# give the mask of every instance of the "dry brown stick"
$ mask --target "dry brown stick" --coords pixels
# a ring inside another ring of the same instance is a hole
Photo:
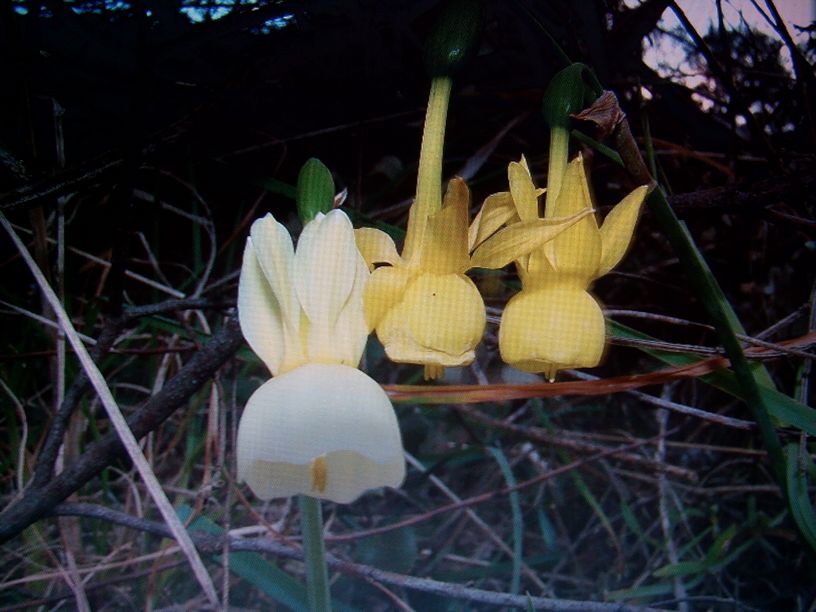
[[[600,453],[614,450],[614,457],[623,461],[649,467],[657,471],[694,482],[698,479],[696,472],[673,465],[657,463],[647,457],[626,452],[627,447],[616,449],[610,449],[604,446],[576,440],[569,440],[538,427],[514,424],[492,418],[468,405],[451,405],[453,409],[459,411],[467,417],[480,423],[492,429],[501,429],[517,434],[526,438],[551,445],[555,445],[575,451],[587,453]]]
[[[30,487],[21,498],[14,501],[0,513],[0,544],[16,536],[24,529],[47,514],[49,510],[98,474],[124,451],[115,433],[110,433],[88,447],[79,459],[40,487]],[[243,341],[237,319],[230,316],[219,332],[215,334],[205,346],[193,356],[165,386],[128,419],[128,423],[135,436],[139,438],[154,430],[211,377],[237,350]]]
[[[651,612],[656,609],[616,603],[568,600],[504,593],[472,588],[462,585],[385,571],[369,566],[342,560],[332,555],[327,555],[327,564],[333,570],[394,586],[430,593],[452,598],[498,606],[509,606],[527,609],[529,604],[535,609],[543,609],[558,612]],[[59,504],[53,508],[50,514],[56,516],[68,515],[93,517],[163,537],[172,537],[165,525],[92,504]],[[263,538],[229,537],[229,549],[234,552],[247,551],[267,553],[281,557],[299,560],[303,558],[301,550]],[[202,553],[219,554],[223,551],[223,536],[192,531],[191,536],[197,547]]]

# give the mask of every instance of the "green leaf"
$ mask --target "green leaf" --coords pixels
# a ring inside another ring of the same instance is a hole
[[[619,590],[610,592],[607,597],[610,601],[637,600],[660,596],[672,593],[674,588],[672,583],[660,583],[656,584],[627,589]]]
[[[354,557],[357,562],[384,570],[404,574],[410,573],[419,555],[415,528],[407,527],[389,532],[373,537],[366,538],[358,542],[354,549]]]
[[[304,225],[319,213],[327,213],[334,208],[334,182],[330,171],[321,161],[315,158],[310,158],[302,167],[298,176],[296,192],[296,200],[299,217]]]
[[[705,561],[709,569],[724,557],[737,531],[737,526],[733,524],[726,529],[726,530],[719,534],[715,541],[706,553]]]
[[[816,516],[808,490],[808,473],[812,474],[815,468],[809,452],[802,452],[802,448],[796,443],[789,443],[784,450],[786,462],[786,484],[790,511],[801,533],[812,549],[816,551]]]
[[[557,551],[558,547],[557,534],[557,530],[545,512],[540,506],[536,510],[536,514],[538,521],[540,535],[543,541],[544,549],[548,551]]]
[[[253,183],[258,186],[271,193],[275,193],[291,199],[297,199],[297,189],[290,184],[271,177],[260,177],[252,180]]]
[[[518,491],[514,491],[509,494],[513,523],[513,564],[511,586],[511,591],[514,595],[518,593],[520,586],[521,565],[523,553],[522,545],[523,541],[523,518],[520,503],[520,497]],[[508,487],[512,487],[517,483],[508,461],[503,453],[499,448],[490,446],[487,450],[497,462]]]
[[[758,385],[759,393],[772,416],[781,424],[795,427],[812,435],[816,435],[816,410],[795,400],[774,388]],[[740,385],[734,373],[724,369],[699,377],[702,381],[743,400],[747,399],[744,388]],[[701,356],[691,353],[678,353],[649,348],[641,347],[641,351],[652,356],[669,365],[682,366],[700,361]],[[615,321],[609,320],[608,324],[611,336],[626,339],[656,340],[655,338]],[[761,364],[753,364],[753,367],[762,367]]]
[[[268,561],[261,554],[250,552],[230,552],[229,557],[229,571],[242,578],[279,603],[294,610],[303,610],[308,609],[308,600],[304,586],[274,564]],[[187,527],[191,532],[200,531],[210,534],[223,535],[223,529],[213,521],[204,515],[200,515]],[[180,519],[184,522],[188,520],[192,512],[192,507],[183,504],[176,511]],[[353,612],[354,609],[334,600],[332,604],[335,610]],[[221,562],[221,556],[215,555],[216,561]]]
[[[755,543],[752,539],[744,543],[729,554],[727,554],[733,540],[737,532],[737,525],[733,524],[719,534],[707,551],[703,559],[680,562],[662,567],[652,573],[657,577],[671,577],[697,575],[709,572],[714,572],[734,560]]]
[[[692,561],[680,562],[662,567],[654,571],[653,575],[660,578],[669,577],[685,576],[698,574],[707,571],[707,565],[705,561],[696,560],[698,561]]]

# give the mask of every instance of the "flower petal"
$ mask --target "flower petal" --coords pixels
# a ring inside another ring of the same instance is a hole
[[[396,362],[433,364],[448,367],[466,365],[474,359],[474,349],[481,339],[484,330],[486,319],[484,304],[480,294],[471,280],[463,274],[421,274],[408,285],[400,302],[388,312],[377,328],[377,335],[382,343],[389,358]]]
[[[294,252],[291,238],[285,227],[274,219],[270,213],[252,223],[249,240],[264,276],[278,304],[282,329],[282,352],[277,364],[278,370],[285,369],[302,362],[302,351],[300,343],[300,308],[293,284]],[[244,309],[248,306],[244,299]],[[251,346],[257,351],[250,341]]]
[[[463,272],[469,267],[468,246],[467,242],[468,230],[468,216],[470,196],[465,180],[456,177],[449,182],[443,201],[442,208],[428,218],[421,247],[420,267],[424,271],[440,274]]]
[[[534,184],[525,158],[522,156],[521,162],[511,162],[508,167],[508,176],[512,195],[518,215],[522,221],[531,221],[539,217],[538,196],[542,194],[543,190],[537,189]]]
[[[487,197],[470,226],[468,236],[468,250],[471,252],[506,223],[512,223],[514,219],[518,220],[518,216],[512,196],[509,192],[500,192]]]
[[[255,494],[262,499],[303,494],[347,504],[367,490],[384,486],[398,487],[404,479],[405,471],[402,445],[396,416],[388,397],[377,383],[358,370],[347,366],[327,364],[307,364],[267,382],[252,395],[241,418],[237,440],[238,478],[247,482]]]
[[[376,263],[387,263],[393,265],[397,265],[401,262],[401,258],[397,252],[395,244],[392,238],[386,233],[378,229],[365,227],[354,230],[357,247],[371,270]]]
[[[346,303],[353,288],[358,262],[362,257],[357,249],[352,226],[345,213],[339,210],[334,210],[325,215],[318,215],[306,225],[299,239],[294,265],[295,276],[294,281],[298,299],[310,323],[307,341],[309,361],[331,360],[336,349],[333,345],[336,339],[331,336],[341,310]]]
[[[605,324],[603,314],[596,300],[584,289],[562,285],[558,285],[537,291],[521,291],[510,300],[504,310],[499,332],[499,345],[502,358],[505,362],[519,369],[530,372],[544,372],[550,380],[554,380],[557,370],[567,368],[592,367],[599,363],[603,353],[605,338]]]
[[[369,331],[364,313],[363,298],[364,289],[370,277],[369,270],[362,258],[358,258],[356,272],[353,287],[348,299],[338,316],[332,336],[334,340],[333,345],[336,351],[335,356],[338,363],[356,367],[362,356]]]
[[[649,189],[646,184],[637,188],[630,193],[608,213],[600,229],[602,246],[602,253],[597,276],[601,276],[607,273],[618,264],[623,257],[631,241],[637,221],[640,209]]]
[[[495,268],[500,268],[515,260],[530,253],[574,225],[591,211],[587,209],[565,218],[537,219],[530,221],[524,221],[507,226],[486,240],[473,254],[471,261],[472,267]]]
[[[522,281],[522,288],[532,290],[544,288],[547,284],[556,281],[557,278],[555,270],[552,265],[547,256],[547,246],[540,247],[531,253],[527,260]]]
[[[363,293],[363,301],[365,317],[369,331],[375,329],[390,310],[396,306],[402,298],[404,291],[413,275],[413,272],[403,267],[382,267],[375,269],[365,286]]]
[[[559,274],[574,275],[583,279],[587,285],[594,277],[601,257],[601,238],[594,215],[587,215],[566,232],[557,237],[544,248],[549,260]],[[546,210],[545,219],[572,215],[580,211],[593,208],[582,158],[580,154],[567,168],[558,197]]]
[[[264,275],[252,244],[250,237],[246,245],[240,274],[238,296],[238,315],[242,333],[253,350],[261,359],[273,375],[278,373],[284,353],[284,335],[280,305]]]

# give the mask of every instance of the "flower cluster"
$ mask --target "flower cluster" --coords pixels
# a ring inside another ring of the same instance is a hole
[[[369,488],[400,485],[405,472],[400,436],[394,410],[381,387],[357,368],[368,333],[374,330],[392,361],[422,364],[429,379],[439,376],[445,367],[468,365],[484,332],[486,316],[482,296],[466,273],[471,267],[500,268],[514,261],[523,287],[505,307],[499,332],[499,348],[504,361],[525,371],[542,372],[552,381],[559,369],[597,366],[604,350],[605,326],[601,308],[589,291],[592,282],[615,267],[628,248],[647,187],[636,188],[617,205],[599,228],[593,212],[583,160],[580,154],[567,168],[558,193],[541,216],[538,199],[545,191],[535,187],[525,159],[508,165],[509,191],[491,195],[469,225],[470,193],[463,179],[452,179],[439,207],[414,206],[402,256],[387,233],[371,228],[355,229],[340,210],[318,215],[305,226],[295,250],[287,230],[270,215],[254,222],[245,250],[239,286],[239,317],[244,336],[274,376],[252,395],[242,417],[238,434],[238,474],[260,498],[302,494],[348,503]]]

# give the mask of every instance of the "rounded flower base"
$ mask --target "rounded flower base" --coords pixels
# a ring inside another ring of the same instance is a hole
[[[385,486],[398,487],[404,479],[405,467],[401,439],[395,414],[389,398],[376,382],[357,369],[337,364],[307,364],[276,377],[264,384],[250,397],[240,421],[237,443],[238,478],[246,482],[258,498],[265,499],[302,494],[348,504],[369,489]]]
[[[499,344],[502,360],[519,369],[530,372],[543,372],[552,382],[558,369],[598,366],[603,353],[605,341],[605,322],[600,306],[590,293],[578,287],[555,286],[535,291],[521,291],[508,302],[503,314],[499,335]]]
[[[426,273],[418,276],[407,286],[400,302],[389,311],[377,328],[377,336],[383,344],[388,357],[396,362],[429,364],[433,366],[454,367],[466,365],[474,360],[474,349],[483,335],[486,318],[483,300],[473,282],[463,274],[436,274]]]

